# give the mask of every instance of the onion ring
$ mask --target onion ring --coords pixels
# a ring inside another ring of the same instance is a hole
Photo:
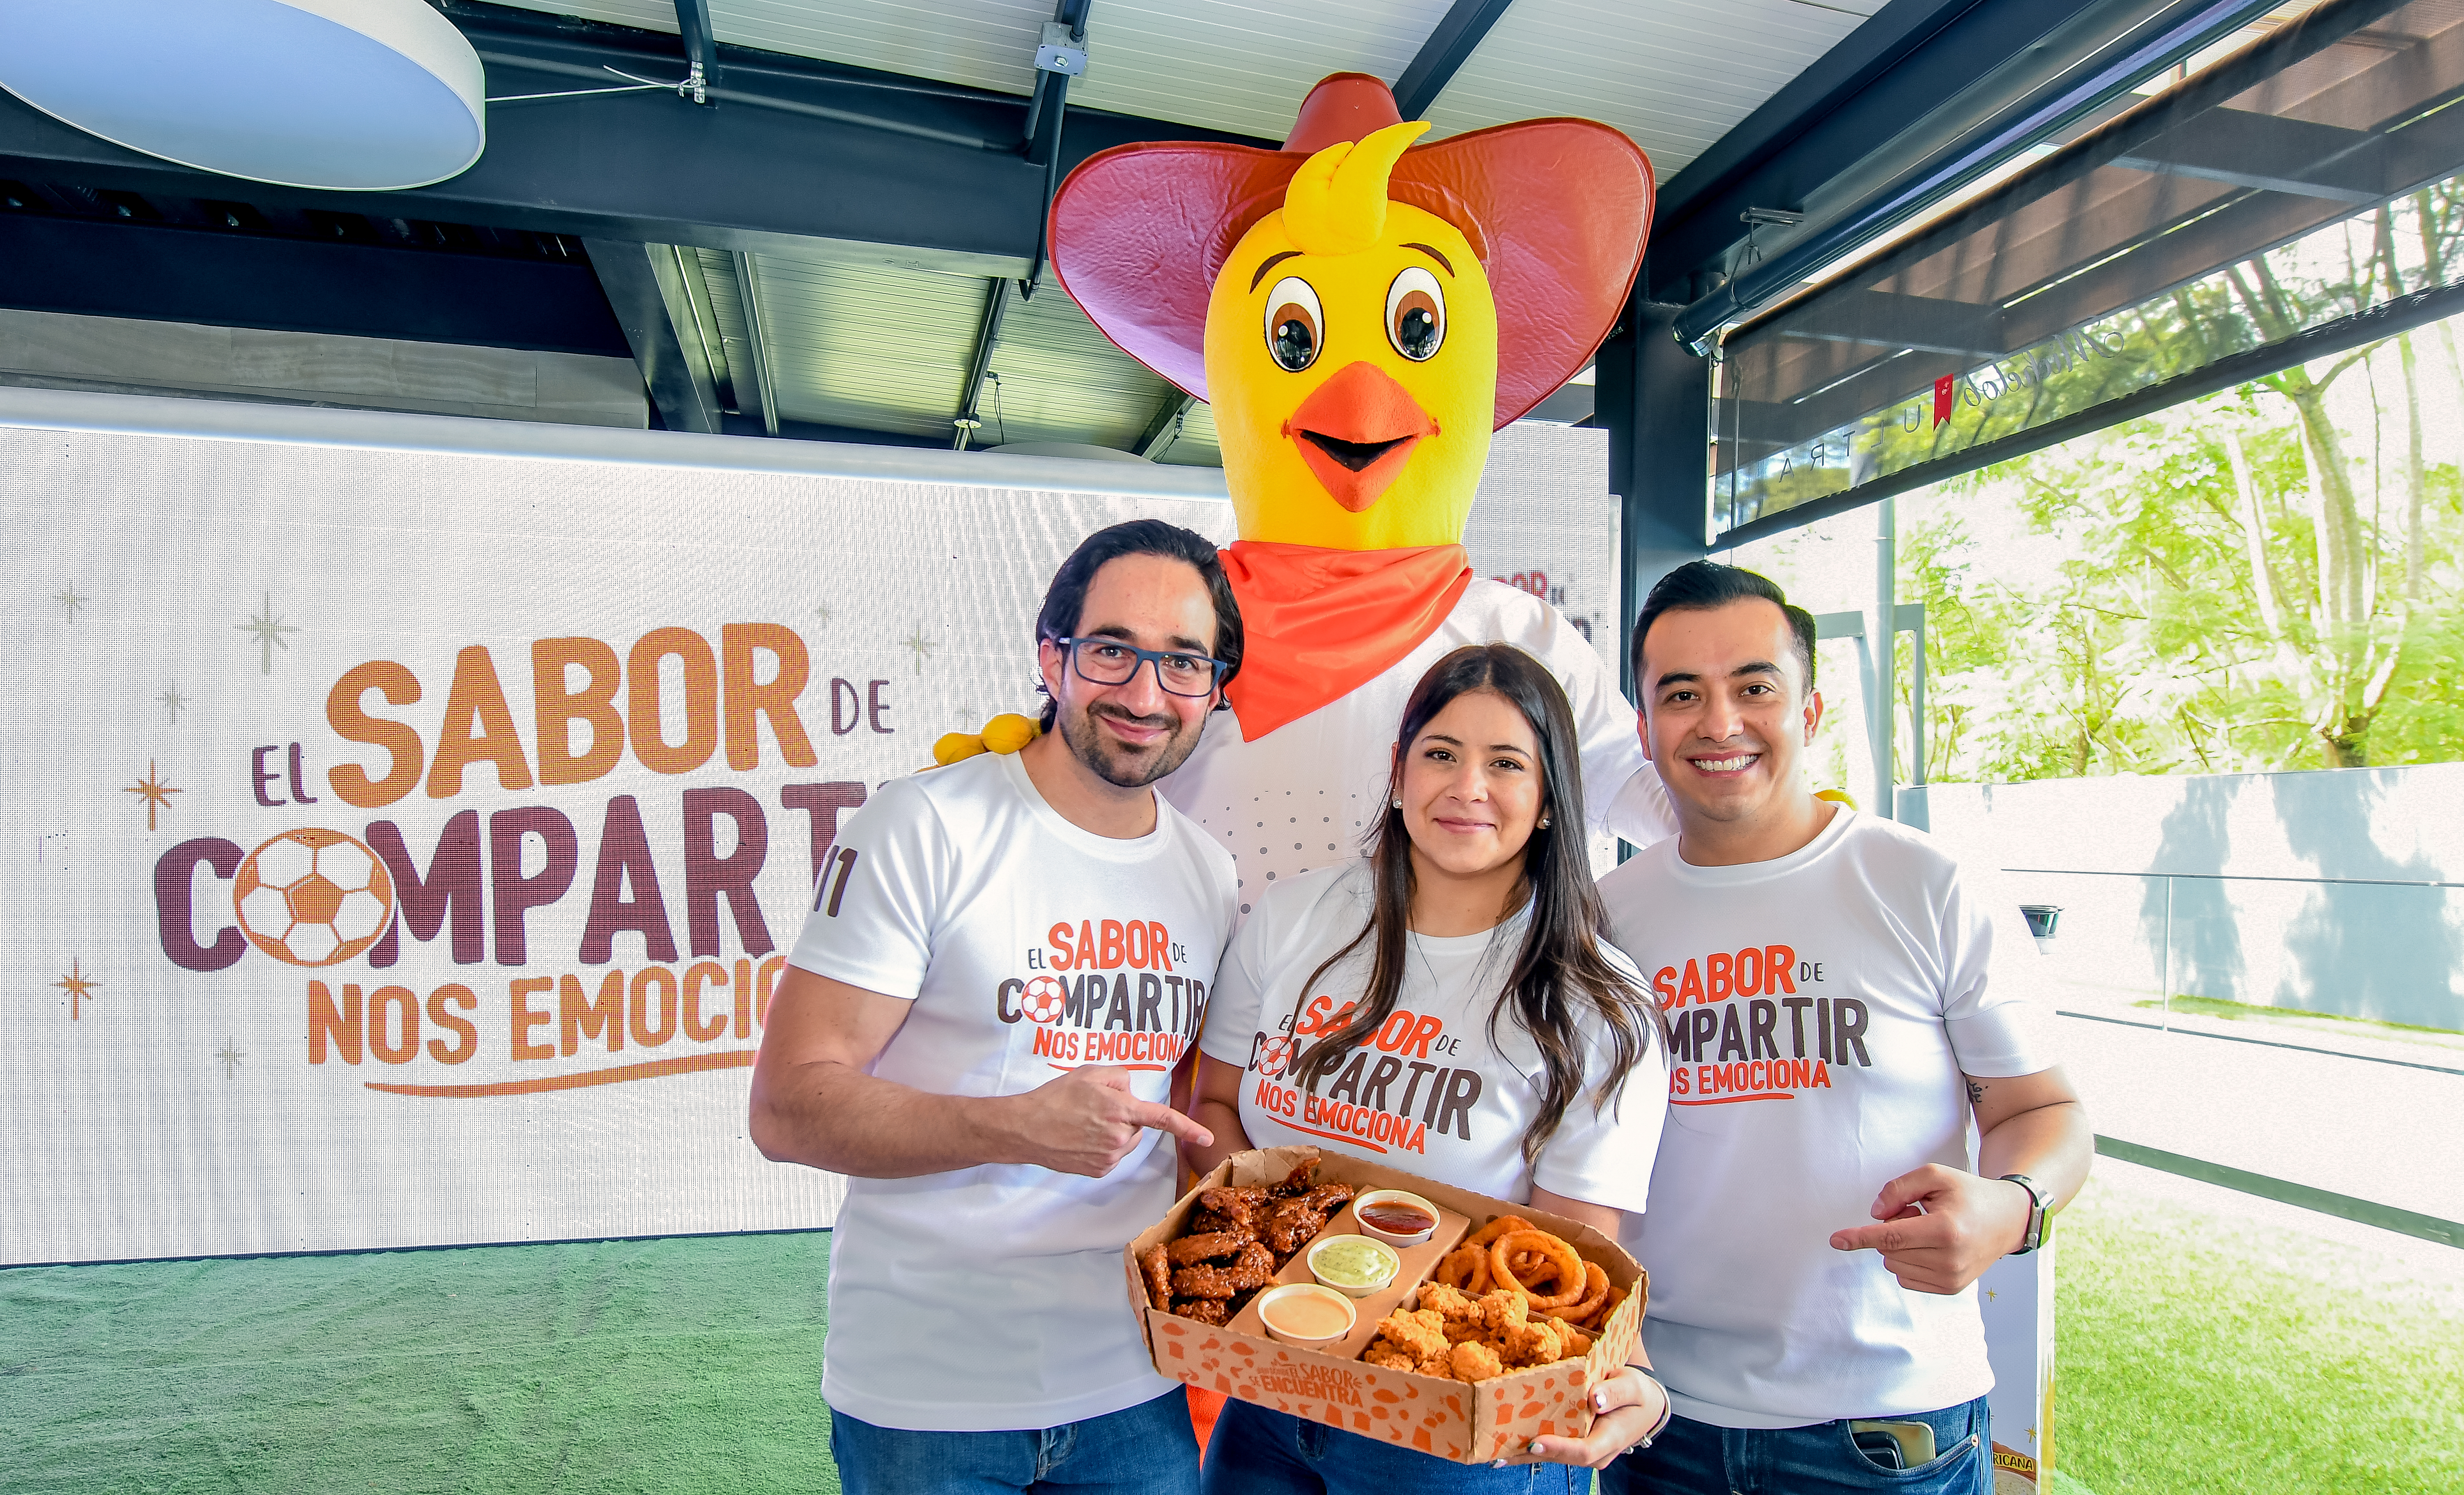
[[[1477,1246],[1465,1246],[1457,1249],[1442,1259],[1434,1274],[1439,1281],[1456,1288],[1468,1296],[1476,1297],[1487,1288],[1487,1252]]]
[[[1511,1231],[1526,1231],[1534,1229],[1530,1222],[1516,1216],[1507,1215],[1500,1217],[1465,1238],[1462,1243],[1466,1246],[1488,1246],[1498,1238]]]
[[[1533,1308],[1550,1309],[1571,1306],[1582,1296],[1587,1283],[1583,1262],[1573,1246],[1553,1236],[1534,1228],[1502,1234],[1490,1245],[1491,1273],[1501,1287],[1512,1284]],[[1510,1257],[1518,1245],[1547,1251],[1561,1290],[1554,1294],[1539,1295],[1514,1278],[1509,1268]]]
[[[1597,1263],[1585,1261],[1586,1280],[1584,1296],[1567,1309],[1550,1311],[1547,1315],[1576,1329],[1588,1330],[1595,1329],[1608,1300],[1611,1285],[1605,1271]]]

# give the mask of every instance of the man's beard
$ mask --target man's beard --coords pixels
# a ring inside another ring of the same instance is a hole
[[[1205,718],[1182,726],[1170,713],[1142,717],[1112,708],[1100,707],[1073,710],[1065,707],[1058,715],[1058,725],[1067,745],[1078,759],[1106,781],[1122,788],[1143,788],[1174,771],[1189,757],[1199,742]],[[1133,750],[1103,735],[1091,717],[1099,712],[1126,722],[1160,726],[1172,733],[1148,749]]]

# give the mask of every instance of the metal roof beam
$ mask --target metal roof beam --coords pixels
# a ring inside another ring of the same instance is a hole
[[[691,324],[692,311],[672,246],[585,240],[593,267],[621,325],[652,401],[668,429],[715,433],[723,430],[722,414],[708,363],[694,358],[700,339],[697,331],[688,335],[678,323]]]
[[[1394,90],[1400,118],[1408,121],[1421,119],[1509,6],[1512,0],[1456,0],[1397,80]]]
[[[1139,456],[1154,460],[1179,437],[1187,412],[1198,404],[1196,397],[1176,389],[1158,408],[1139,436],[1129,450]]]
[[[589,266],[579,257],[560,261],[242,233],[31,212],[0,212],[0,306],[35,311],[621,357],[627,347]]]
[[[989,365],[1008,306],[1012,282],[1004,278],[988,283],[985,303],[959,406],[954,423],[957,430],[953,444],[954,450],[964,451],[980,423],[979,415],[981,389],[989,371]]]
[[[688,63],[688,75],[682,85],[696,104],[706,105],[711,101],[708,94],[719,84],[716,47],[708,0],[674,0],[673,7]]]
[[[1793,198],[1757,203],[1714,193],[1705,201],[1743,212],[1752,207],[1795,209],[1804,218],[1752,263],[1693,299],[1675,323],[1675,333],[1689,343],[1787,294],[1822,266],[1889,234],[2027,146],[2080,125],[2143,81],[2267,11],[2267,0],[1980,0],[1914,55],[1903,59],[1871,93],[1917,112],[1895,133],[1877,128],[1861,137],[1885,143],[1824,181],[1796,181]],[[1676,258],[1743,236],[1704,217],[1725,209],[1690,205],[1695,232]],[[1656,278],[1673,294],[1693,295],[1692,276],[1706,268],[1697,259],[1683,287]],[[1782,184],[1765,172],[1749,177],[1748,185],[1772,190]],[[1835,119],[1824,122],[1825,140],[1850,133]],[[1966,59],[1963,73],[1941,71],[1955,55]]]
[[[774,368],[768,350],[756,269],[751,255],[737,251],[732,257],[748,342],[747,359],[740,372],[751,378],[765,434],[776,436],[781,433],[777,407]],[[738,409],[747,415],[742,387],[737,385]],[[737,361],[730,360],[731,375],[738,372]]]
[[[720,45],[727,83],[709,94],[731,107],[697,108],[655,90],[492,106],[487,151],[472,169],[437,185],[392,193],[331,193],[250,184],[243,193],[253,202],[569,233],[590,238],[829,256],[989,277],[1025,274],[1042,223],[1046,172],[1019,152],[1026,99]],[[484,57],[495,96],[620,82],[605,68],[662,78],[682,73],[674,38],[454,0],[437,1]],[[234,182],[118,147],[0,94],[0,178],[60,181],[171,197],[231,197]],[[1058,154],[1060,171],[1111,145],[1152,140],[1219,140],[1269,146],[1276,143],[1079,107]]]

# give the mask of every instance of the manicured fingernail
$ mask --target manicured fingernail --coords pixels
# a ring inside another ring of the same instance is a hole
[[[1595,1413],[1604,1414],[1608,1411],[1605,1395],[1598,1395],[1594,1399]]]
[[[1503,1469],[1507,1467],[1507,1463],[1506,1460],[1502,1458],[1493,1462],[1492,1469]]]

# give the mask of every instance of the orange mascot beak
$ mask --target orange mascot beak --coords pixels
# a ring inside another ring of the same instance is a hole
[[[1294,442],[1309,471],[1342,508],[1356,515],[1373,506],[1401,473],[1419,439],[1440,433],[1440,427],[1402,385],[1370,362],[1354,362],[1334,374],[1306,398],[1284,424],[1281,433]]]

